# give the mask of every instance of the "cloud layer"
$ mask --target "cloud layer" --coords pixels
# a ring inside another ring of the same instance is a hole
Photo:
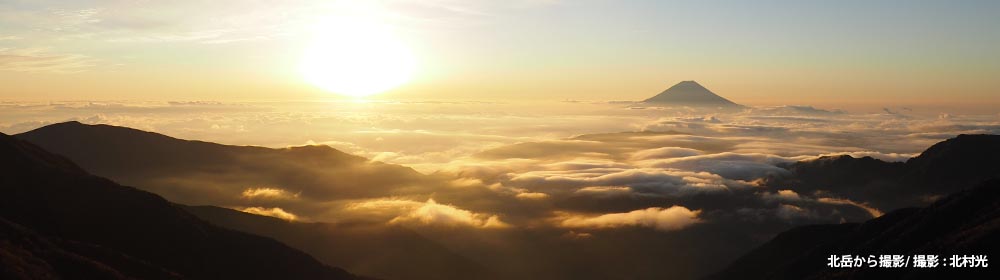
[[[342,228],[408,228],[486,264],[535,275],[562,276],[578,266],[612,270],[647,260],[674,260],[677,269],[726,258],[733,247],[748,249],[763,236],[771,236],[794,225],[864,221],[893,209],[877,208],[870,197],[849,196],[819,185],[803,189],[775,182],[792,175],[787,164],[834,155],[868,156],[891,161],[904,161],[936,142],[961,133],[1000,133],[1000,115],[946,115],[855,114],[800,107],[758,108],[724,114],[668,109],[629,109],[618,104],[586,103],[536,105],[466,102],[392,102],[364,104],[318,103],[292,104],[281,103],[153,102],[133,103],[85,102],[17,103],[0,103],[0,132],[17,133],[64,120],[122,125],[183,138],[242,145],[263,145],[277,149],[242,153],[223,162],[205,161],[180,165],[169,174],[121,169],[122,174],[101,174],[152,191],[178,203],[224,205],[242,211],[290,220],[331,222]],[[561,263],[542,265],[516,262],[526,255],[551,257]],[[305,144],[329,145],[349,154],[320,146],[288,148]],[[615,270],[616,275],[626,275],[629,270]],[[593,252],[606,256],[598,261]]]

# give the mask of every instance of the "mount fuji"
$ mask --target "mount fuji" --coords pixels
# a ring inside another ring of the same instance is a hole
[[[669,105],[699,107],[714,107],[737,108],[744,107],[716,94],[694,81],[682,81],[657,95],[643,101],[642,103],[660,105]]]

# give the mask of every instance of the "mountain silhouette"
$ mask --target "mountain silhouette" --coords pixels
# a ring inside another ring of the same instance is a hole
[[[1000,253],[1000,180],[988,180],[971,189],[955,193],[924,208],[906,208],[897,210],[863,223],[854,223],[802,226],[783,232],[768,242],[738,259],[734,263],[708,279],[970,279],[992,279],[997,275],[993,264],[986,268],[953,268],[949,267],[921,268],[827,268],[827,258],[831,255],[858,255],[863,256],[887,254],[911,255],[920,254],[940,254],[941,263],[947,262],[943,258],[955,255],[981,255],[994,256]]]
[[[715,107],[738,108],[742,106],[724,98],[716,94],[694,81],[682,81],[657,95],[643,101],[643,103],[649,103],[659,105],[668,105],[698,107]]]
[[[810,193],[818,191],[825,191],[851,199],[870,202],[876,207],[882,209],[893,209],[927,204],[943,196],[972,186],[987,179],[1000,177],[1000,146],[1000,135],[960,135],[931,146],[919,155],[904,162],[887,162],[869,157],[855,158],[847,155],[822,157],[815,160],[803,161],[781,165],[795,175],[788,177],[769,178],[767,184],[773,186],[790,189],[800,193]]]
[[[201,220],[154,194],[117,184],[109,180],[89,174],[65,158],[47,152],[37,146],[0,133],[0,250],[0,278],[9,279],[352,279],[356,277],[342,270],[324,265],[310,256],[271,239],[222,228]]]
[[[906,183],[928,188],[954,189],[960,189],[984,180],[1000,176],[1000,144],[1000,135],[968,135],[964,134],[933,145],[919,155],[905,162],[907,169],[902,179]]]
[[[306,146],[276,149],[250,146],[236,146],[179,139],[156,133],[109,125],[88,125],[77,122],[66,122],[47,126],[16,135],[49,151],[69,158],[91,173],[159,194],[174,202],[190,205],[218,205],[222,202],[237,204],[239,195],[249,186],[285,186],[296,192],[305,192],[323,199],[361,198],[385,195],[389,188],[426,182],[430,178],[408,167],[369,161],[365,158],[348,154],[327,146]],[[206,196],[206,190],[215,190],[211,196]],[[414,188],[413,193],[422,192]]]

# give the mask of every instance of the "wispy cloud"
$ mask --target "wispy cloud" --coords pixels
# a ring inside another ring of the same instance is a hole
[[[835,198],[818,198],[817,201],[821,203],[831,204],[838,205],[849,205],[857,207],[862,209],[869,213],[873,217],[880,217],[885,213],[876,208],[872,207],[865,203],[856,202],[849,199]]]
[[[242,198],[254,200],[252,199],[275,200],[286,200],[295,199],[299,197],[299,193],[291,193],[285,190],[277,188],[272,188],[265,187],[261,188],[249,188],[242,192]]]
[[[0,50],[0,70],[22,72],[74,73],[84,71],[96,65],[98,60],[85,55],[75,54],[54,53],[46,51],[45,49],[18,49],[6,48]]]
[[[636,210],[624,213],[614,213],[595,216],[570,215],[560,218],[562,220],[560,224],[565,227],[580,228],[613,228],[629,226],[639,226],[652,228],[663,231],[672,231],[682,229],[700,222],[701,221],[698,217],[701,211],[697,210],[691,210],[685,207],[679,206],[674,206],[667,208],[653,207],[644,209]]]
[[[274,217],[290,221],[294,221],[298,219],[297,215],[290,213],[281,208],[276,207],[272,208],[258,207],[244,207],[242,208],[237,208],[237,210],[248,213],[259,215]]]

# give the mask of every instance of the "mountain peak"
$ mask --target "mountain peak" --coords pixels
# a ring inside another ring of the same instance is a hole
[[[986,179],[996,177],[1000,172],[1000,164],[997,163],[996,158],[1000,157],[1000,135],[975,135],[964,134],[938,143],[925,150],[918,156],[910,159],[906,163],[910,168],[912,173],[907,175],[913,180],[937,186],[968,185]],[[932,178],[919,178],[918,174],[937,174]]]
[[[685,106],[708,107],[741,107],[741,106],[712,92],[694,80],[689,80],[680,82],[657,95],[643,101],[645,103],[656,103]]]

